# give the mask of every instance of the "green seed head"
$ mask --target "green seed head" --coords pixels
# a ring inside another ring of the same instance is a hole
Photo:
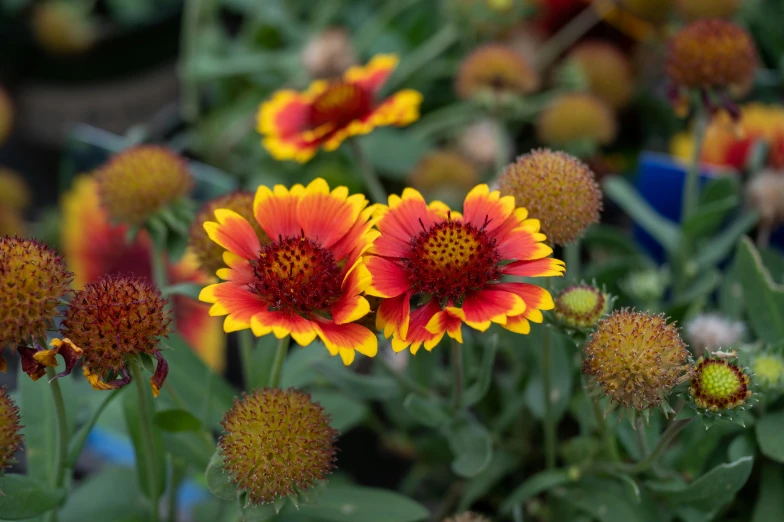
[[[710,357],[699,359],[691,381],[689,392],[698,407],[713,411],[731,409],[743,405],[752,394],[749,375],[734,363],[724,359]]]
[[[577,285],[566,288],[555,301],[555,313],[559,320],[571,327],[589,328],[596,324],[605,312],[608,304],[607,296],[598,289],[590,285]]]

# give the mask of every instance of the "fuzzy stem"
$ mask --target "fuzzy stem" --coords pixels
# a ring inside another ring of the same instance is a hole
[[[47,366],[46,371],[55,407],[57,431],[57,444],[55,450],[55,472],[53,484],[55,489],[59,489],[63,487],[66,473],[68,449],[68,431],[66,411],[61,389],[57,378],[55,378],[55,369]],[[47,517],[48,522],[57,522],[57,508],[48,512]]]
[[[364,184],[374,202],[383,204],[387,202],[388,196],[379,179],[374,169],[365,156],[360,145],[356,139],[350,139],[349,142],[352,152],[360,168],[360,172]]]
[[[454,375],[453,380],[453,396],[452,400],[453,404],[453,409],[456,411],[461,407],[464,381],[464,376],[461,345],[456,340],[450,338],[451,350],[451,361]]]
[[[556,460],[556,430],[554,414],[552,406],[552,385],[551,364],[550,341],[550,333],[549,328],[545,327],[542,334],[541,368],[542,374],[543,398],[545,408],[543,422],[543,430],[544,436],[546,465],[548,469],[554,468]]]
[[[147,466],[148,484],[150,491],[150,498],[152,506],[151,522],[159,522],[159,508],[158,477],[156,471],[156,463],[155,446],[152,425],[152,418],[154,407],[150,402],[138,360],[135,358],[129,358],[128,362],[136,389],[139,403],[139,413],[142,435],[142,442]]]
[[[693,136],[693,152],[690,165],[685,178],[684,183],[682,198],[681,223],[684,223],[693,213],[697,207],[699,196],[699,189],[698,185],[700,160],[705,136],[708,123],[708,116],[706,108],[702,99],[700,96],[694,96],[694,102],[695,110]]]
[[[253,350],[254,340],[251,330],[247,329],[238,332],[238,340],[244,385],[246,391],[250,391],[253,386]]]
[[[664,432],[659,441],[652,451],[644,459],[640,461],[629,470],[629,474],[638,474],[647,470],[656,463],[661,454],[665,451],[676,436],[695,419],[691,418],[672,422]]]
[[[608,429],[607,423],[604,415],[598,402],[595,398],[590,398],[595,419],[602,439],[605,445],[605,448],[608,458],[614,462],[620,462],[621,458],[615,439],[611,430]]]
[[[278,388],[283,366],[286,358],[290,337],[287,335],[279,340],[269,378],[267,386],[270,388]]]

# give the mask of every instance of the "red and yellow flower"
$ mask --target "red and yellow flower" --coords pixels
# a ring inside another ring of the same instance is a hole
[[[150,236],[142,230],[131,244],[127,242],[128,227],[124,225],[113,225],[106,211],[101,207],[96,182],[93,177],[84,176],[75,180],[73,187],[63,198],[63,216],[61,233],[63,253],[70,269],[75,273],[74,286],[78,289],[107,275],[132,275],[148,280],[152,280],[151,252],[153,247]],[[210,367],[220,371],[225,363],[225,337],[221,330],[220,321],[208,315],[209,306],[182,295],[176,295],[172,298],[175,329]],[[204,284],[210,282],[200,269],[194,255],[188,253],[177,263],[167,263],[168,280],[173,284],[184,283]]]
[[[259,186],[254,201],[254,217],[271,241],[262,246],[251,224],[237,213],[227,209],[217,209],[214,214],[217,221],[203,224],[211,238],[227,250],[223,257],[228,267],[219,270],[217,274],[224,282],[205,287],[200,296],[201,300],[213,304],[210,315],[225,316],[224,330],[228,332],[251,328],[256,337],[273,333],[279,339],[289,335],[300,345],[307,346],[318,336],[333,356],[340,355],[346,365],[353,361],[356,351],[373,358],[377,351],[377,337],[369,329],[355,322],[370,312],[369,302],[361,295],[370,282],[370,276],[360,258],[379,234],[371,228],[373,208],[361,193],[349,196],[347,187],[338,187],[330,191],[326,181],[319,177],[306,187],[298,184],[289,189],[279,184],[272,188]]]
[[[483,332],[496,323],[513,332],[525,334],[530,331],[529,321],[542,322],[542,311],[554,308],[553,299],[547,290],[528,283],[506,281],[507,276],[540,277],[561,275],[565,270],[564,262],[548,257],[553,250],[542,242],[547,238],[539,232],[540,222],[529,218],[525,208],[516,208],[514,196],[501,197],[498,191],[491,192],[487,185],[478,185],[465,197],[463,215],[436,201],[427,204],[418,191],[408,188],[399,196],[390,196],[388,206],[381,207],[377,227],[380,232],[364,260],[373,280],[365,293],[384,298],[377,313],[377,327],[388,338],[392,336],[392,348],[398,352],[409,346],[414,354],[422,345],[429,351],[446,335],[462,343],[462,323]]]
[[[257,116],[257,129],[263,136],[263,145],[276,160],[295,160],[302,163],[309,161],[321,146],[328,151],[336,150],[344,140],[353,136],[366,134],[380,126],[404,126],[418,120],[422,96],[419,92],[408,89],[402,90],[380,102],[376,100],[378,93],[397,66],[398,58],[393,55],[376,55],[365,67],[355,66],[348,69],[339,81],[317,80],[304,92],[282,90],[275,93],[270,100],[262,103]]]

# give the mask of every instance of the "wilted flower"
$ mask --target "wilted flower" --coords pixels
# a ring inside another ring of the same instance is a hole
[[[315,78],[331,78],[340,76],[350,67],[356,64],[357,60],[355,50],[352,45],[350,37],[347,31],[340,27],[332,27],[317,33],[309,39],[302,52],[302,61],[309,74]]]
[[[314,81],[306,91],[281,90],[274,93],[271,99],[262,103],[257,116],[257,129],[263,136],[263,145],[276,160],[295,160],[302,163],[309,161],[321,146],[328,151],[336,150],[343,141],[354,136],[367,134],[379,126],[404,126],[418,120],[422,95],[416,91],[408,89],[402,90],[380,102],[376,99],[383,86],[397,67],[398,57],[394,55],[377,55],[364,67],[355,66],[348,69],[339,80],[332,81],[320,80]]]
[[[759,212],[762,224],[769,227],[774,227],[784,222],[784,174],[774,171],[762,171],[748,181],[745,188],[747,204]]]
[[[74,287],[78,289],[91,282],[95,282],[107,275],[132,275],[147,281],[153,281],[153,271],[151,261],[153,246],[151,236],[144,230],[140,230],[132,241],[128,241],[128,226],[111,224],[107,211],[100,206],[96,179],[91,176],[81,176],[75,180],[71,189],[64,195],[62,204],[61,240],[64,255],[69,267],[74,273]],[[173,312],[175,329],[211,368],[220,371],[225,363],[226,337],[223,333],[220,319],[209,316],[209,306],[185,295],[175,294],[169,298]],[[207,284],[210,278],[199,269],[195,255],[188,252],[176,263],[164,259],[166,279],[171,286],[186,283]]]
[[[667,74],[675,85],[690,89],[709,89],[714,87],[725,88],[746,86],[752,81],[757,64],[755,45],[750,35],[742,28],[731,22],[713,19],[705,19],[693,22],[682,29],[673,37],[670,43],[667,64]]]
[[[752,394],[749,375],[732,361],[711,357],[701,358],[697,362],[690,384],[689,393],[697,407],[711,411],[727,410],[743,405]]]
[[[677,0],[677,9],[680,15],[687,20],[694,20],[702,18],[732,18],[738,10],[742,0]]]
[[[563,245],[572,242],[581,236],[587,227],[599,221],[599,214],[602,208],[602,195],[591,170],[579,160],[565,153],[541,149],[519,157],[515,162],[507,166],[498,179],[499,188],[502,194],[514,197],[517,204],[525,207],[541,221],[543,232],[552,244]]]
[[[539,76],[532,64],[508,46],[499,44],[486,44],[476,49],[462,60],[457,73],[456,84],[456,90],[459,97],[466,99],[482,95],[501,96],[505,95],[520,96],[534,92],[539,86]]]
[[[272,241],[262,246],[254,229],[242,216],[227,209],[215,210],[216,221],[203,224],[211,238],[229,251],[224,257],[229,267],[219,270],[217,275],[226,282],[208,286],[201,292],[200,299],[212,304],[211,315],[226,315],[223,328],[228,332],[250,328],[257,337],[273,333],[278,339],[289,335],[302,346],[306,346],[319,336],[332,356],[340,354],[346,366],[353,361],[356,351],[373,358],[377,351],[377,339],[374,333],[355,322],[369,313],[369,303],[361,294],[371,281],[360,257],[377,235],[370,220],[373,208],[366,208],[368,202],[362,194],[349,196],[347,187],[338,187],[330,191],[325,179],[317,178],[306,187],[296,184],[290,190],[279,184],[272,189],[260,185],[255,198],[254,218]]]
[[[13,126],[14,114],[13,105],[11,100],[4,88],[0,85],[0,145],[2,145],[9,135]]]
[[[33,11],[32,26],[34,35],[38,43],[47,51],[58,54],[77,54],[88,50],[96,40],[98,36],[97,26],[86,9],[76,3],[57,1],[48,1],[36,5]]]
[[[253,217],[253,204],[254,194],[250,192],[234,192],[207,202],[197,216],[190,229],[189,246],[193,251],[205,273],[213,275],[221,268],[225,266],[223,255],[226,250],[217,243],[211,240],[203,226],[205,222],[215,220],[214,212],[218,209],[225,208],[237,213],[249,222],[258,236],[261,244],[265,244],[270,241],[261,227]]]
[[[73,274],[68,271],[62,258],[46,246],[33,240],[6,236],[0,238],[0,350],[8,346],[27,346],[46,338],[47,331],[52,328],[54,319],[58,314],[58,306],[69,290]],[[6,364],[0,352],[0,371],[5,371]]]
[[[187,195],[192,186],[192,179],[185,160],[168,148],[154,145],[143,145],[127,149],[115,155],[96,172],[96,176],[101,203],[112,219],[120,223],[132,225],[140,225],[173,202]]]
[[[335,453],[334,441],[339,433],[330,427],[329,418],[320,405],[312,401],[309,395],[292,389],[286,390],[268,388],[254,391],[251,395],[243,394],[242,400],[236,399],[232,408],[225,415],[222,422],[224,432],[218,444],[224,463],[224,467],[239,491],[247,492],[248,504],[263,504],[270,503],[279,498],[307,490],[326,477],[334,469]]]
[[[489,519],[482,515],[472,512],[465,512],[446,519],[442,522],[491,522]]]
[[[65,312],[61,332],[74,345],[82,349],[84,374],[93,388],[99,390],[118,388],[130,382],[130,376],[125,364],[128,358],[144,354],[156,357],[159,363],[150,383],[156,397],[168,372],[168,366],[158,348],[160,338],[167,335],[171,319],[166,309],[166,301],[157,289],[139,278],[118,276],[110,276],[93,283],[88,283],[82,290],[76,291],[70,306]]]
[[[462,131],[459,137],[458,141],[460,152],[482,169],[493,167],[498,162],[501,155],[506,156],[506,151],[508,148],[505,138],[500,131],[495,123],[489,120],[482,120],[472,124]]]
[[[377,226],[381,234],[374,242],[365,263],[372,276],[372,282],[366,293],[384,298],[378,312],[378,324],[387,338],[394,334],[391,345],[396,352],[410,346],[413,354],[423,345],[429,351],[447,334],[462,343],[462,323],[483,332],[494,322],[513,332],[525,334],[530,331],[529,321],[542,322],[541,310],[553,309],[552,297],[545,289],[530,284],[502,281],[504,275],[535,277],[559,276],[564,272],[564,262],[548,257],[553,250],[542,242],[546,237],[539,232],[539,220],[529,218],[525,208],[516,208],[515,198],[490,191],[487,185],[478,185],[466,195],[462,215],[453,212],[440,201],[427,204],[420,193],[408,187],[400,196],[389,196],[389,206],[382,208]]]
[[[719,348],[728,348],[740,342],[745,332],[745,325],[741,322],[732,320],[719,314],[702,314],[695,317],[686,324],[686,334],[693,348],[699,351],[697,355],[702,355],[704,351],[711,352]]]
[[[624,107],[628,102],[633,94],[634,84],[630,62],[626,56],[615,46],[606,42],[596,40],[579,43],[568,55],[567,59],[578,66],[587,79],[589,91],[611,107],[617,109]]]
[[[595,95],[587,93],[568,93],[555,97],[540,114],[536,122],[537,136],[541,143],[549,146],[563,147],[583,142],[589,142],[601,145],[607,145],[615,139],[617,131],[615,117],[611,109]]]
[[[434,198],[449,201],[462,199],[468,191],[476,185],[479,175],[474,165],[461,155],[447,150],[437,150],[423,156],[408,179],[409,184],[415,188]]]
[[[596,287],[585,284],[570,286],[563,290],[555,301],[555,307],[554,311],[557,318],[566,325],[575,328],[588,328],[594,326],[606,312],[609,303],[608,296]]]
[[[598,323],[597,331],[592,335],[585,347],[585,359],[582,372],[591,377],[614,402],[640,411],[659,406],[675,385],[689,377],[690,370],[689,354],[674,325],[667,324],[665,316],[633,311],[625,309],[613,313]]]
[[[0,388],[0,476],[3,476],[3,470],[9,467],[12,463],[12,458],[16,452],[21,447],[23,440],[21,430],[19,410],[9,396],[5,387]]]

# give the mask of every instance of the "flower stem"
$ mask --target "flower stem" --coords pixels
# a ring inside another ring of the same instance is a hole
[[[55,489],[59,489],[63,487],[66,473],[68,448],[68,430],[65,406],[59,382],[55,375],[55,369],[51,367],[47,367],[46,372],[55,406],[57,430],[57,442],[55,450],[55,472],[53,484]],[[57,509],[55,508],[48,513],[47,518],[47,522],[56,522],[57,518]]]
[[[158,477],[156,471],[156,462],[155,447],[152,426],[152,416],[154,408],[150,401],[138,362],[135,358],[129,358],[128,362],[137,391],[139,406],[139,413],[142,435],[142,439],[147,467],[148,481],[148,486],[150,490],[150,496],[152,507],[152,522],[159,522],[159,508]]]
[[[253,355],[254,339],[251,330],[248,329],[237,332],[243,378],[245,390],[250,391],[253,387]]]
[[[457,410],[461,407],[462,403],[463,384],[464,377],[462,355],[461,345],[454,339],[450,338],[451,346],[451,361],[454,374],[453,391],[453,409]]]
[[[694,96],[694,104],[695,110],[693,136],[693,152],[690,165],[685,178],[684,183],[682,198],[681,223],[684,223],[693,213],[697,207],[699,195],[698,184],[700,160],[708,122],[708,116],[706,108],[700,96]]]
[[[554,468],[556,460],[556,446],[555,419],[552,406],[552,385],[551,364],[550,341],[550,333],[549,328],[545,327],[542,334],[542,341],[541,364],[544,408],[543,429],[545,448],[546,468]]]
[[[365,186],[370,194],[371,198],[377,203],[386,203],[388,198],[387,194],[371,164],[369,163],[362,150],[360,145],[356,139],[350,139],[348,142],[359,165],[362,178]]]
[[[414,381],[401,372],[396,370],[380,355],[373,360],[381,365],[384,370],[395,380],[396,380],[401,387],[409,392],[418,394],[423,397],[429,397],[431,394],[429,390]]]
[[[581,244],[580,238],[564,246],[564,251],[566,266],[566,276],[569,281],[578,282],[581,276],[581,260],[580,256]]]
[[[278,388],[283,366],[286,358],[290,337],[287,335],[279,340],[269,378],[267,385],[270,388]]]
[[[563,52],[569,48],[592,28],[601,21],[603,13],[599,13],[596,7],[591,5],[586,8],[544,43],[537,51],[537,58],[536,63],[537,69],[541,71],[547,69]]]
[[[636,474],[644,472],[654,465],[662,453],[667,449],[674,438],[687,426],[695,419],[694,418],[673,421],[664,432],[656,446],[644,459],[640,461],[628,471],[632,474]]]
[[[600,432],[601,437],[605,445],[605,450],[609,459],[615,462],[621,462],[621,457],[612,432],[608,428],[605,417],[598,402],[595,398],[588,398],[591,402],[595,419]]]

